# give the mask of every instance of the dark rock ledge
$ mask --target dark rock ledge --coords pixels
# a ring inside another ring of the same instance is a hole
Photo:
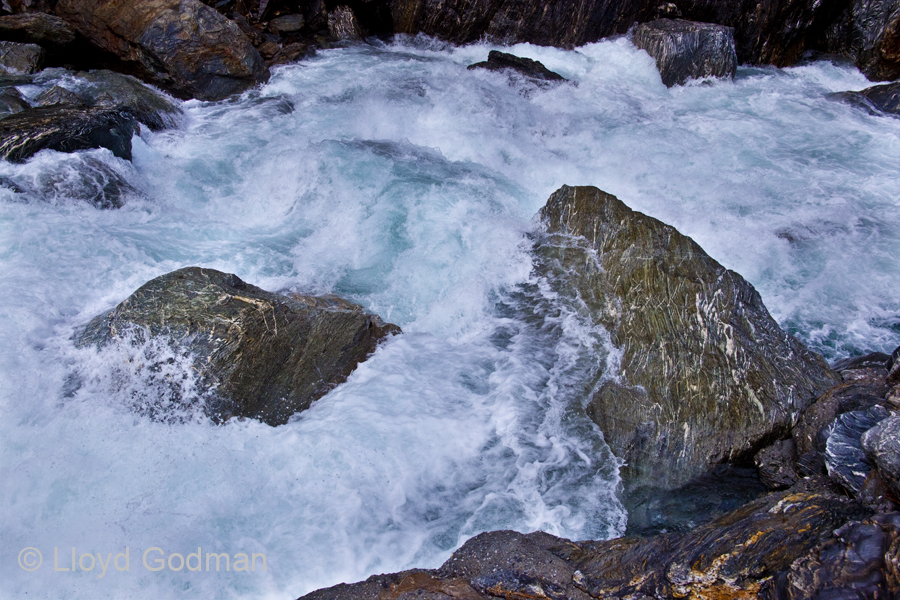
[[[310,593],[301,600],[443,600],[534,599],[559,600],[679,598],[793,600],[869,598],[889,600],[900,597],[900,415],[891,412],[900,408],[900,347],[891,356],[877,353],[838,362],[831,368],[776,326],[749,283],[712,260],[690,239],[595,188],[562,187],[540,212],[549,233],[535,247],[537,269],[553,282],[558,292],[580,297],[594,318],[605,324],[624,353],[619,379],[598,392],[588,410],[616,452],[632,461],[623,471],[625,504],[645,503],[662,495],[691,503],[690,493],[706,495],[717,486],[729,486],[729,475],[717,470],[729,463],[745,464],[753,447],[763,483],[776,490],[724,512],[715,510],[669,532],[601,541],[570,541],[544,533],[488,532],[470,539],[440,568],[374,576],[361,583],[339,585]],[[761,370],[773,382],[769,388],[752,374]],[[661,410],[647,409],[644,397],[651,394]],[[696,439],[676,434],[700,429]],[[627,387],[641,381],[641,394]],[[655,377],[665,378],[667,386],[656,386]]]

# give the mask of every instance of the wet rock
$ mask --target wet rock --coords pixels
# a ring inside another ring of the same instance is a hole
[[[256,418],[271,425],[282,424],[340,383],[374,350],[378,341],[390,333],[400,332],[396,326],[382,323],[377,316],[365,313],[362,307],[334,297],[285,296],[268,292],[244,282],[236,276],[209,269],[187,267],[157,278],[147,283],[114,309],[93,319],[76,337],[77,344],[103,346],[121,339],[130,329],[141,343],[145,337],[163,337],[191,352],[202,389],[215,391],[203,409],[215,419],[226,419],[232,416]]]
[[[39,46],[34,44],[23,44],[14,42],[0,41],[0,73],[19,74],[30,74],[39,71],[43,63],[45,51]]]
[[[760,451],[754,458],[761,480],[770,489],[776,490],[789,488],[798,482],[799,478],[794,466],[797,460],[796,447],[792,438],[778,442]]]
[[[887,599],[897,598],[900,593],[900,580],[897,576],[900,564],[900,513],[878,515],[860,522],[851,522],[838,529],[832,538],[825,541],[811,553],[798,559],[787,572],[767,583],[759,597],[766,598],[806,599],[819,598],[849,599],[856,598]]]
[[[684,84],[688,79],[700,79],[710,77],[724,77],[733,78],[736,70],[737,62],[734,41],[734,30],[730,27],[706,23],[699,23],[677,19],[659,19],[654,21],[638,25],[633,34],[633,42],[636,47],[646,50],[655,60],[664,84],[668,87]]]
[[[60,161],[52,171],[43,171],[33,179],[24,181],[19,192],[55,204],[78,202],[86,202],[97,208],[106,210],[121,208],[127,200],[141,195],[139,191],[129,183],[125,176],[116,169],[93,156],[82,156],[78,160]]]
[[[31,107],[14,87],[8,87],[0,91],[0,119],[8,115],[18,113]]]
[[[72,107],[65,104],[47,107],[31,108],[0,119],[0,157],[15,162],[21,162],[43,149],[71,152],[93,148],[108,148],[117,157],[130,160],[132,148],[131,140],[136,130],[136,123],[133,116],[126,111],[114,109]]]
[[[891,359],[890,355],[878,352],[874,352],[865,355],[839,360],[832,365],[832,369],[840,373],[845,377],[845,372],[847,378],[854,379],[859,378],[851,372],[868,369],[887,370],[888,364]]]
[[[896,497],[900,499],[900,416],[892,416],[883,420],[864,433],[861,438],[861,446],[870,462],[875,465],[883,480],[889,485]]]
[[[339,40],[360,40],[364,38],[364,34],[360,26],[354,11],[349,7],[345,5],[339,5],[335,9],[328,13],[328,28],[330,36]]]
[[[85,103],[81,99],[79,95],[63,87],[57,85],[47,89],[36,96],[33,100],[33,106],[38,107],[42,107],[60,105],[70,105],[76,107],[84,107]]]
[[[426,598],[584,600],[595,598],[756,598],[758,593],[771,591],[773,580],[792,585],[808,572],[804,568],[817,569],[817,582],[826,581],[830,568],[834,588],[851,590],[861,583],[883,592],[890,584],[890,575],[868,579],[873,571],[890,574],[896,525],[889,515],[841,529],[841,538],[833,532],[853,519],[866,519],[870,514],[854,502],[828,493],[784,492],[755,501],[719,519],[682,535],[666,534],[648,538],[622,538],[605,541],[574,542],[539,532],[526,535],[509,531],[486,532],[467,541],[439,570],[376,576],[359,584],[341,585],[311,593],[304,600],[369,600]],[[889,551],[877,556],[879,543]],[[852,564],[840,563],[841,556]]]
[[[82,100],[93,106],[127,111],[139,122],[147,126],[155,132],[177,126],[183,113],[180,107],[163,95],[143,84],[136,78],[106,70],[97,70],[88,72],[81,72],[76,75],[80,86],[79,91]]]
[[[886,380],[886,384],[893,387],[900,385],[900,346],[894,350],[887,364],[888,374]]]
[[[139,3],[120,0],[99,3],[95,0],[59,0],[54,11],[95,46],[118,60],[120,68],[156,85],[180,98],[197,98],[203,100],[218,100],[243,91],[268,79],[268,71],[260,55],[235,23],[196,0],[145,0]]]
[[[900,77],[900,7],[895,0],[854,0],[850,10],[852,26],[849,40],[852,53],[856,56],[856,66],[872,81],[885,81],[894,80]]]
[[[847,412],[838,416],[826,430],[825,463],[829,476],[847,490],[855,494],[859,493],[872,467],[866,456],[862,446],[861,438],[863,434],[889,416],[889,412],[881,406],[875,406],[867,410]]]
[[[754,288],[737,274],[722,267],[689,238],[657,220],[629,209],[620,200],[593,187],[564,187],[554,193],[540,213],[549,235],[535,246],[539,271],[550,279],[559,293],[581,299],[592,318],[609,330],[613,344],[622,352],[617,376],[601,382],[586,408],[615,454],[626,461],[621,473],[627,482],[673,488],[721,463],[747,458],[784,433],[814,398],[838,380],[822,359],[784,331],[772,319]]]
[[[519,57],[514,55],[497,51],[491,51],[487,61],[477,63],[467,66],[471,70],[480,68],[495,71],[500,71],[511,70],[526,76],[531,79],[542,81],[567,81],[564,77],[546,68],[541,62],[526,58]]]
[[[62,19],[53,15],[40,12],[31,12],[0,17],[0,39],[16,42],[36,44],[46,48],[59,48],[71,45],[76,42],[76,31]]]
[[[289,35],[298,33],[303,30],[305,23],[305,19],[302,14],[293,14],[275,17],[268,22],[268,29],[275,34],[283,37]]]

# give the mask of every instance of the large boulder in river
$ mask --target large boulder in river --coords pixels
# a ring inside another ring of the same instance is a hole
[[[162,88],[180,98],[197,98],[203,100],[218,100],[268,80],[268,70],[259,54],[236,24],[197,0],[145,0],[138,2],[127,0],[58,0],[54,11],[95,46],[117,60],[120,68]]]
[[[566,81],[564,77],[546,68],[541,62],[494,50],[489,52],[488,60],[483,62],[475,63],[468,66],[468,70],[485,69],[493,71],[510,71],[519,73],[530,79],[538,81]]]
[[[798,415],[821,391],[836,383],[837,377],[823,360],[777,326],[752,285],[708,256],[695,242],[664,223],[628,208],[623,202],[595,187],[563,187],[552,195],[540,213],[550,235],[537,248],[542,268],[560,292],[580,299],[594,318],[610,332],[612,343],[621,353],[618,373],[605,373],[586,409],[617,456],[624,459],[623,474],[627,482],[672,488],[720,463],[749,457],[770,441],[785,436]]]
[[[862,435],[861,443],[866,455],[882,475],[882,479],[888,483],[897,498],[900,498],[900,415],[895,415],[883,420]]]
[[[0,157],[15,162],[22,162],[44,149],[68,152],[94,148],[108,148],[116,157],[131,160],[132,153],[132,139],[137,127],[134,117],[129,111],[115,108],[73,106],[69,104],[57,104],[50,106],[25,109],[0,120]]]
[[[235,275],[198,267],[187,267],[151,280],[112,310],[93,319],[76,337],[77,344],[102,346],[130,337],[132,343],[143,343],[147,337],[162,337],[190,352],[202,389],[215,391],[207,400],[206,410],[214,419],[226,419],[232,416],[257,418],[271,425],[282,424],[340,383],[374,350],[378,340],[400,329],[364,311],[361,307],[338,298],[275,294],[246,283]]]
[[[733,78],[737,67],[733,28],[709,23],[700,23],[678,19],[659,19],[637,26],[632,38],[635,46],[648,52],[655,60],[663,82],[668,87],[684,84],[688,79],[701,79],[709,77],[724,77]]]
[[[30,74],[40,70],[44,59],[44,51],[39,45],[4,41],[0,41],[0,74]]]

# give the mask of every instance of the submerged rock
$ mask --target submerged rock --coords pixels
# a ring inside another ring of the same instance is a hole
[[[883,113],[895,115],[900,115],[900,82],[886,84],[870,87],[858,92],[853,91],[830,94],[829,98],[845,101],[863,108],[874,114]]]
[[[54,11],[95,46],[118,60],[122,68],[180,98],[197,98],[203,100],[218,100],[268,80],[268,70],[259,54],[236,24],[196,0],[159,0],[98,2],[94,0],[58,0]]]
[[[256,418],[271,425],[282,424],[340,383],[374,350],[379,340],[400,329],[364,312],[362,307],[334,297],[285,296],[269,292],[244,282],[236,276],[209,269],[189,267],[152,279],[114,309],[93,319],[76,337],[77,344],[103,346],[120,339],[131,329],[138,338],[163,336],[190,352],[202,387],[215,392],[204,409],[215,419],[226,419],[232,416]]]
[[[811,598],[815,595],[787,595],[786,589],[842,591],[848,595],[861,588],[873,598],[888,598],[893,589],[889,568],[897,550],[877,551],[900,542],[899,519],[888,515],[844,526],[851,519],[865,519],[869,514],[854,502],[827,493],[786,492],[759,499],[711,523],[681,535],[665,534],[649,538],[622,538],[605,541],[574,542],[540,532],[525,535],[510,531],[485,532],[467,541],[440,569],[374,576],[365,582],[320,590],[304,596],[302,600],[470,599],[506,598],[511,599],[589,600],[593,598],[690,598],[705,599],[734,598]],[[814,571],[816,578],[803,578]],[[842,563],[841,557],[853,559]]]
[[[633,42],[636,47],[646,50],[655,60],[663,82],[668,87],[684,84],[688,79],[700,79],[710,77],[734,77],[737,65],[733,28],[709,23],[700,23],[676,19],[659,19],[654,21],[638,25],[633,34]]]
[[[136,129],[136,122],[129,112],[116,109],[75,107],[70,105],[56,105],[47,107],[31,108],[0,119],[0,157],[15,162],[23,161],[44,149],[66,152],[95,148],[107,148],[120,158],[131,160],[132,145],[131,141]]]
[[[180,107],[161,94],[145,85],[133,77],[106,70],[96,70],[94,71],[78,73],[77,77],[82,86],[79,91],[82,97],[89,105],[107,108],[114,108],[127,111],[139,122],[156,131],[176,127],[183,113]]]
[[[540,213],[550,235],[538,248],[540,267],[560,293],[581,299],[593,319],[608,329],[613,343],[621,352],[619,372],[605,374],[586,409],[617,456],[624,459],[623,476],[629,483],[675,487],[721,463],[749,457],[772,439],[787,433],[791,424],[821,391],[836,383],[837,378],[824,361],[783,330],[772,319],[754,288],[736,273],[722,267],[689,238],[657,220],[629,209],[620,200],[596,188],[565,186],[553,194]]]
[[[541,62],[526,58],[519,57],[514,55],[497,51],[490,51],[488,60],[470,65],[467,68],[471,70],[480,68],[494,71],[511,70],[522,74],[529,78],[542,81],[567,81],[564,77],[546,68]]]
[[[33,44],[27,44],[4,41],[0,41],[0,73],[7,74],[29,74],[37,72],[41,68],[44,58],[44,51],[40,46]]]

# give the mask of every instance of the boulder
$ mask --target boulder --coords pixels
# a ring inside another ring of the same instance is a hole
[[[353,10],[349,7],[345,5],[340,5],[328,13],[328,30],[331,37],[340,40],[360,40],[364,38],[364,34],[360,26],[357,18]]]
[[[33,44],[26,44],[4,41],[0,41],[0,73],[7,74],[30,74],[39,71],[42,66],[44,58],[44,51],[40,46]]]
[[[58,0],[54,11],[97,48],[114,57],[120,68],[181,98],[197,98],[203,100],[218,100],[243,91],[268,79],[268,70],[259,54],[236,24],[197,0],[146,0],[139,2],[124,0]]]
[[[163,339],[190,352],[199,380],[199,389],[210,391],[203,409],[215,420],[224,420],[232,416],[256,418],[271,425],[282,424],[340,383],[374,350],[379,340],[400,329],[364,311],[362,307],[331,296],[321,297],[275,294],[246,283],[234,275],[197,267],[187,267],[151,280],[115,308],[95,318],[77,334],[76,344],[103,346],[124,339],[131,332],[131,343],[142,343],[150,337]]]
[[[541,62],[497,51],[490,51],[488,60],[470,65],[466,68],[471,70],[480,68],[495,71],[514,71],[534,80],[543,81],[567,81],[564,77],[546,68]]]
[[[136,131],[136,122],[129,112],[117,109],[77,107],[69,105],[56,105],[46,107],[30,108],[0,119],[0,157],[15,162],[22,162],[41,150],[48,149],[66,152],[102,147],[111,150],[116,157],[131,160],[132,144],[131,140]]]
[[[895,415],[883,420],[863,434],[861,438],[861,444],[866,456],[879,472],[882,479],[889,485],[896,497],[900,499],[900,416]]]
[[[624,459],[623,478],[634,483],[674,487],[720,463],[745,459],[785,433],[814,398],[838,381],[823,359],[780,328],[769,314],[752,285],[708,256],[693,240],[657,220],[629,209],[622,201],[594,187],[563,187],[552,195],[540,213],[548,234],[535,246],[538,269],[560,293],[582,301],[594,321],[604,325],[621,355],[618,373],[604,373],[586,409],[617,456]]]
[[[837,92],[829,95],[828,97],[858,106],[873,114],[879,114],[900,115],[900,82],[873,86],[860,91]]]
[[[633,42],[636,47],[646,50],[655,60],[664,84],[668,87],[684,84],[688,79],[701,79],[709,77],[724,77],[733,78],[737,67],[737,59],[734,42],[734,30],[730,27],[706,23],[699,23],[677,19],[660,19],[638,25],[633,34]]]
[[[889,412],[879,404],[866,410],[846,412],[838,416],[825,431],[825,464],[830,478],[855,495],[859,494],[872,468],[864,452],[861,440],[863,434],[889,416]]]
[[[796,446],[792,439],[785,439],[778,442],[760,451],[754,458],[761,480],[768,488],[773,490],[790,488],[800,479],[794,467],[797,460]]]
[[[850,48],[856,59],[856,66],[872,81],[885,81],[896,80],[900,75],[900,5],[894,0],[854,0],[850,11],[852,24],[850,32]]]
[[[0,90],[0,119],[11,114],[15,114],[31,107],[25,100],[15,87],[8,87]]]
[[[32,104],[35,107],[40,107],[60,105],[69,105],[77,107],[82,107],[86,106],[79,95],[61,86],[55,85],[45,90],[39,94],[33,99]]]
[[[896,557],[894,546],[900,539],[900,519],[891,514],[868,519],[868,513],[856,503],[828,493],[786,492],[759,499],[713,522],[683,534],[661,534],[653,537],[574,542],[540,532],[525,534],[508,531],[485,532],[469,540],[438,569],[374,576],[364,582],[319,590],[303,596],[301,600],[378,600],[449,599],[486,600],[490,598],[567,600],[666,598],[722,599],[763,598],[812,598],[820,590],[844,592],[828,598],[888,598],[897,588],[889,570]],[[793,588],[814,592],[806,596],[789,594]],[[815,572],[816,578],[804,579],[806,574]],[[850,595],[861,589],[865,595]]]
[[[280,36],[285,36],[298,33],[303,30],[305,23],[305,19],[302,14],[292,14],[275,17],[268,22],[268,29],[273,33]]]
[[[75,30],[64,20],[53,15],[39,12],[31,12],[0,17],[0,39],[16,42],[38,44],[45,48],[61,48],[75,43],[77,38]]]
[[[106,70],[96,70],[94,71],[77,73],[77,84],[82,100],[93,106],[123,110],[132,114],[137,121],[156,131],[172,128],[177,126],[183,113],[180,107],[162,94],[143,84],[136,78]]]

